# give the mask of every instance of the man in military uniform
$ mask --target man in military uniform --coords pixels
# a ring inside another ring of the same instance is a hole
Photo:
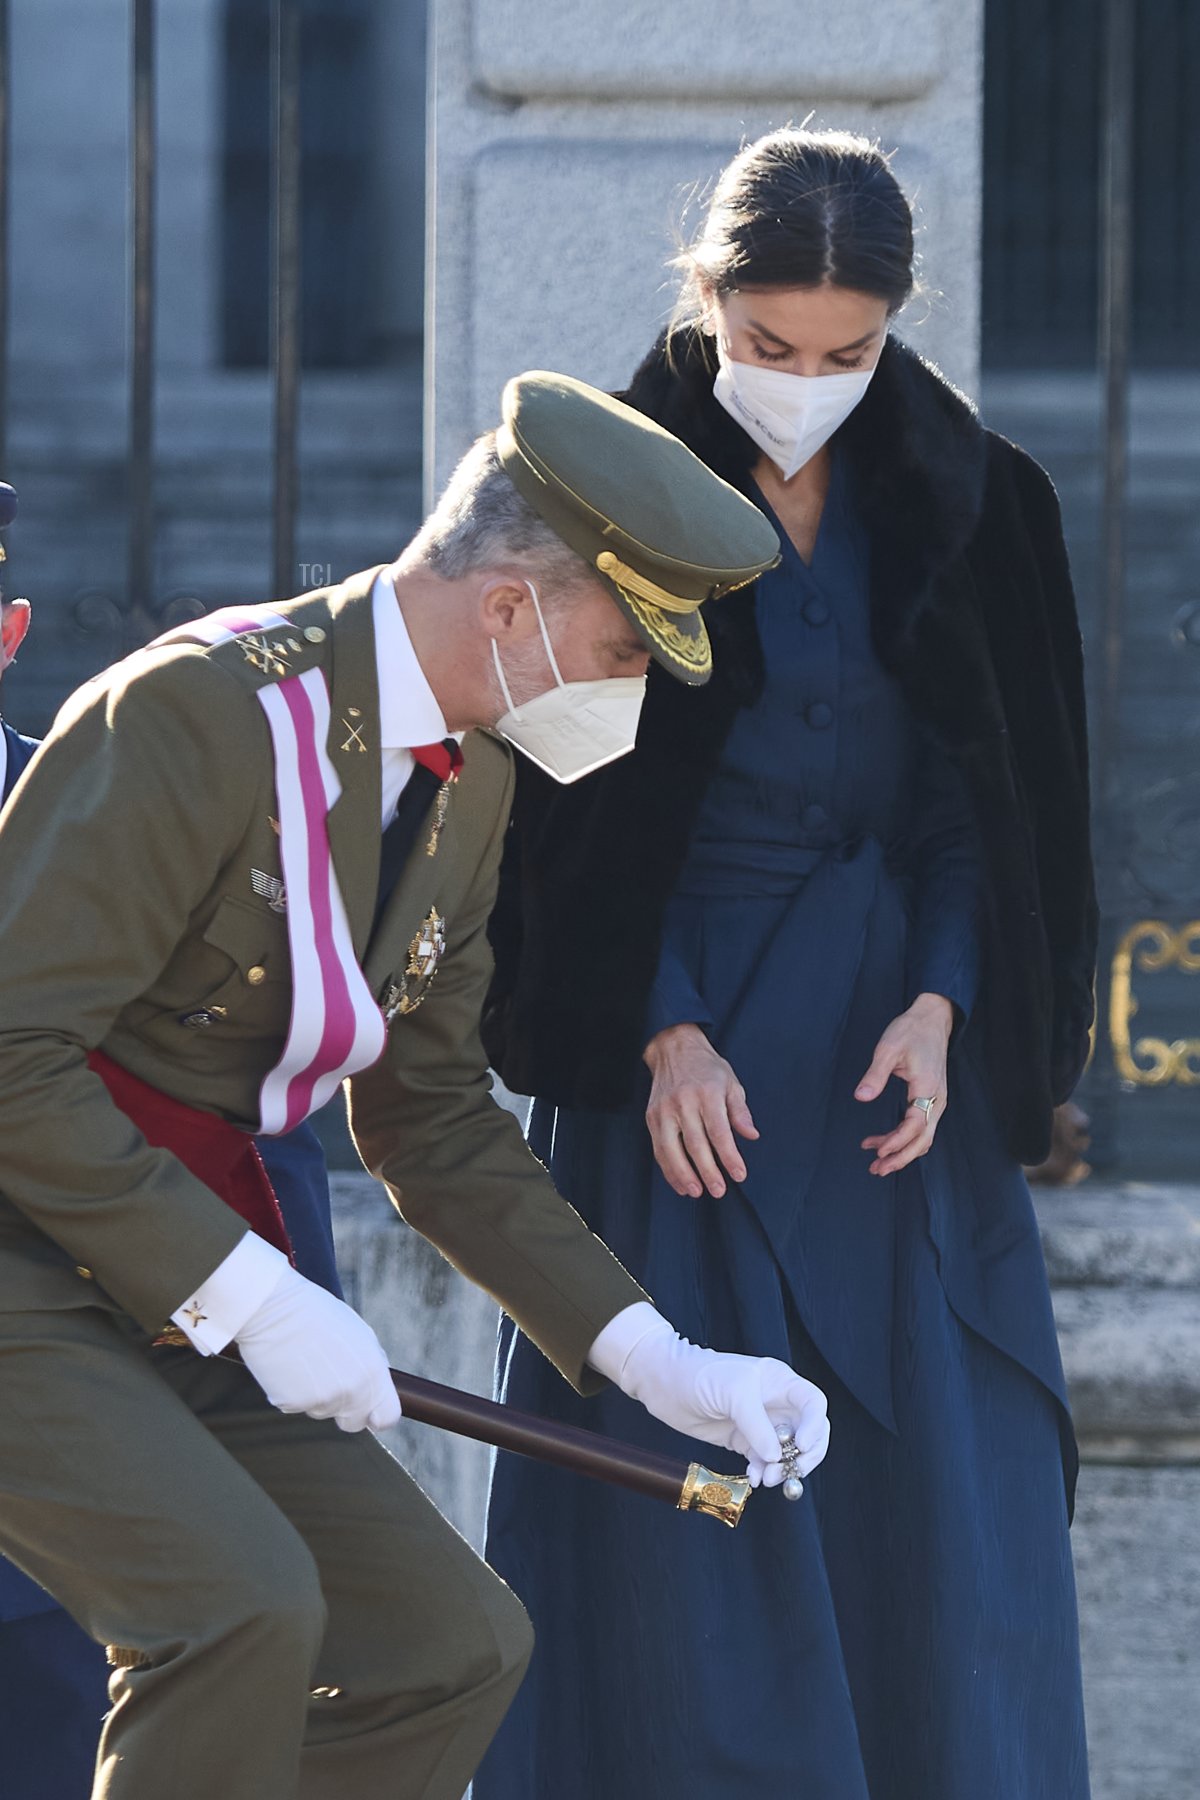
[[[631,691],[652,656],[686,681],[705,679],[709,650],[698,606],[770,564],[777,548],[763,517],[655,426],[565,377],[524,377],[506,390],[504,427],[470,454],[432,518],[397,564],[283,605],[200,621],[90,683],[65,707],[0,826],[0,1483],[0,1548],[62,1600],[96,1640],[116,1646],[115,1702],[102,1738],[96,1796],[458,1800],[521,1676],[532,1645],[525,1613],[369,1433],[398,1414],[380,1346],[362,1319],[291,1266],[273,1197],[244,1151],[253,1130],[286,1131],[348,1077],[354,1137],[401,1212],[502,1303],[582,1392],[609,1378],[681,1431],[749,1456],[756,1478],[781,1478],[777,1429],[790,1428],[809,1468],[826,1449],[823,1396],[785,1366],[685,1344],[559,1196],[491,1095],[476,1023],[490,965],[485,935],[512,786],[511,757],[492,724],[565,779],[628,747]]]
[[[92,1788],[98,1739],[107,1707],[108,1666],[104,1653],[47,1591],[0,1556],[0,1730],[4,1800],[85,1800]],[[257,1141],[284,1218],[297,1267],[309,1278],[341,1297],[334,1253],[328,1178],[321,1144],[311,1126],[304,1123],[284,1136]],[[37,748],[37,741],[17,733],[6,721],[0,720],[0,802],[6,801]],[[28,600],[0,595],[0,677],[15,659],[33,621]],[[16,492],[0,481],[0,532],[11,524],[18,510]],[[0,543],[0,564],[6,560],[5,546]]]

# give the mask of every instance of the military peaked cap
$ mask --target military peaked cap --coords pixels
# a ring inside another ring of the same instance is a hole
[[[569,376],[533,370],[512,379],[505,388],[497,443],[501,464],[520,493],[558,535],[595,572],[658,662],[684,683],[704,684],[712,672],[711,648],[700,606],[749,583],[779,560],[779,543],[768,520],[749,500],[715,474],[669,432],[616,399]]]

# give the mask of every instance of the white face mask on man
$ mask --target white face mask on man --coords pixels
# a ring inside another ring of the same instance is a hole
[[[730,360],[718,335],[717,345],[719,366],[713,389],[716,399],[780,470],[784,480],[790,480],[823,446],[864,397],[875,369],[828,376],[804,376]]]
[[[615,677],[583,681],[564,682],[554,654],[534,584],[527,581],[555,685],[519,707],[514,705],[496,642],[492,640],[494,664],[507,709],[494,728],[547,774],[561,783],[572,783],[634,749],[647,677]]]

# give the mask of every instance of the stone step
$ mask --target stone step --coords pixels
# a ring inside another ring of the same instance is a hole
[[[1135,1464],[1200,1463],[1200,1187],[1167,1184],[1095,1182],[1065,1192],[1039,1189],[1036,1200],[1064,1363],[1083,1457],[1088,1461]]]
[[[419,456],[422,436],[423,378],[419,357],[396,367],[302,376],[300,391],[300,454],[360,459]],[[13,371],[10,396],[9,457],[34,466],[67,466],[108,458],[123,459],[127,450],[128,392],[124,377],[107,373],[77,376],[75,372],[17,369]],[[202,457],[219,460],[231,454],[269,457],[272,443],[272,399],[269,381],[263,372],[160,371],[155,402],[155,444],[157,457],[166,462]]]
[[[1200,1311],[1195,1290],[1119,1288],[1112,1287],[1056,1289],[1054,1309],[1080,1445],[1085,1460],[1129,1463],[1200,1462]]]
[[[1172,1184],[1088,1182],[1067,1191],[1039,1188],[1035,1196],[1049,1275],[1054,1287],[1147,1287],[1200,1289],[1200,1188]]]

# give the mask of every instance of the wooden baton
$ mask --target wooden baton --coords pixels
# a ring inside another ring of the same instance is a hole
[[[566,1425],[393,1369],[390,1373],[406,1418],[513,1452],[674,1505],[681,1510],[704,1513],[736,1528],[752,1490],[748,1478],[720,1475],[695,1462],[690,1464],[581,1428]]]
[[[719,1474],[696,1462],[689,1464],[585,1429],[567,1425],[394,1369],[388,1371],[407,1419],[553,1465],[592,1479],[608,1482],[683,1510],[713,1516],[732,1528],[737,1527],[752,1489],[748,1478]],[[187,1339],[180,1329],[171,1325],[155,1340],[158,1346],[187,1346]],[[235,1344],[219,1353],[221,1360],[243,1362]]]

